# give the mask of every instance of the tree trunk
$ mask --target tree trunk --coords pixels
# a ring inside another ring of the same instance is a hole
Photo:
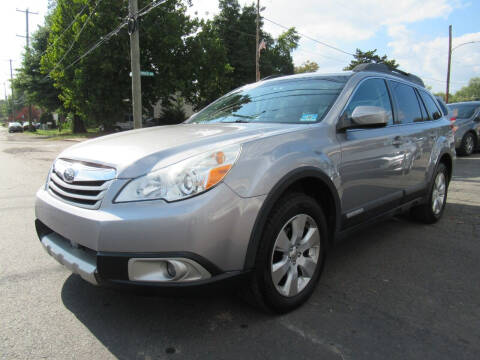
[[[83,120],[82,119],[79,115],[75,114],[74,113],[73,120],[73,128],[72,130],[74,134],[81,133],[85,133],[86,131]]]

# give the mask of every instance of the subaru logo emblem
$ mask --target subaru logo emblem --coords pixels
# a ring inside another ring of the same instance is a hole
[[[64,180],[69,183],[73,182],[75,177],[75,172],[73,168],[68,168],[64,170],[63,176]]]

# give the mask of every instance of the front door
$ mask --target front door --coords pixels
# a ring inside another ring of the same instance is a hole
[[[406,154],[405,143],[399,135],[398,130],[393,121],[392,102],[384,79],[378,78],[370,78],[363,81],[355,91],[342,116],[350,117],[357,106],[372,106],[381,107],[391,115],[387,126],[379,128],[369,128],[351,129],[338,133],[338,137],[341,144],[342,158],[339,170],[342,184],[342,191],[341,198],[343,213],[343,226],[347,227],[360,222],[400,203],[403,196],[404,182],[404,165]]]

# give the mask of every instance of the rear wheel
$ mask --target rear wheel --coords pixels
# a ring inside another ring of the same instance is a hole
[[[475,148],[475,139],[472,133],[469,133],[465,134],[462,140],[461,146],[458,152],[462,155],[467,156],[471,155],[473,152]]]
[[[411,209],[411,213],[414,219],[430,224],[437,222],[443,214],[447,199],[448,187],[449,183],[448,181],[449,177],[447,168],[442,162],[437,167],[433,182],[430,187],[429,191],[429,195],[426,203],[415,207]]]
[[[273,210],[266,225],[256,259],[256,266],[251,279],[249,295],[256,304],[266,309],[280,313],[291,311],[307,300],[314,290],[323,268],[325,257],[325,247],[327,235],[327,228],[325,219],[322,209],[315,200],[304,194],[294,193],[283,198]]]

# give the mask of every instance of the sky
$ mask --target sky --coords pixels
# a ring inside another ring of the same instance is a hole
[[[463,45],[454,50],[452,56],[451,83],[450,91],[454,92],[467,85],[470,78],[480,76],[480,0],[304,0],[300,1],[282,0],[261,0],[261,6],[265,7],[262,16],[286,27],[295,27],[302,36],[298,49],[293,52],[294,65],[300,65],[307,60],[318,62],[320,67],[319,72],[337,72],[347,65],[352,57],[345,53],[354,53],[356,48],[363,50],[377,49],[377,53],[397,60],[402,70],[419,75],[434,92],[445,92],[448,49],[448,26],[453,25],[453,48],[461,44],[475,41],[479,42]],[[25,14],[15,10],[29,8],[39,15],[30,15],[30,34],[42,23],[47,9],[47,0],[21,0],[9,1],[3,0],[0,4],[0,31],[2,35],[0,61],[0,78],[1,94],[4,95],[4,86],[9,94],[9,80],[10,76],[9,59],[13,60],[14,69],[20,66],[22,52],[25,45],[25,39],[15,35],[25,35]],[[192,0],[193,6],[188,12],[193,16],[210,18],[218,12],[218,0]],[[281,27],[266,20],[264,29],[276,37],[285,30]],[[310,39],[315,39],[344,51],[335,50]],[[252,4],[253,0],[238,0],[242,6]]]

